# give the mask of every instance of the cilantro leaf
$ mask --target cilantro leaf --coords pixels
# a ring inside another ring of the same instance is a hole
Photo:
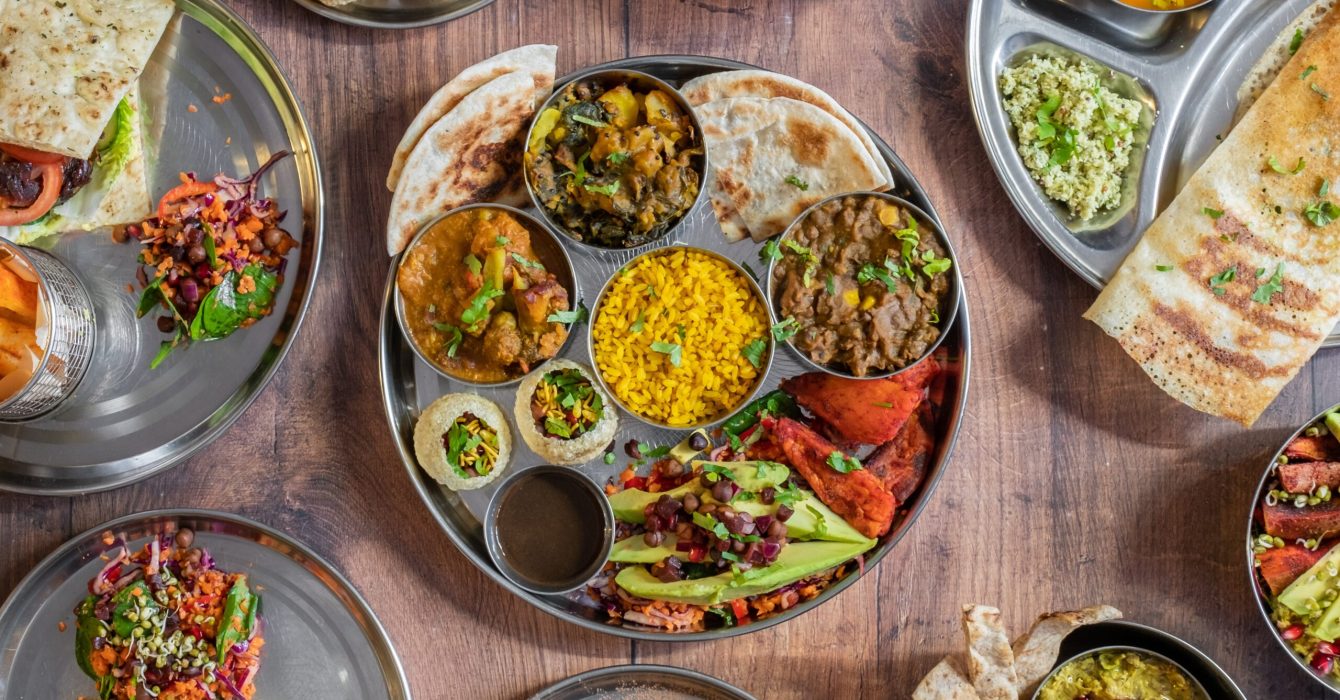
[[[835,450],[828,455],[827,464],[836,471],[844,474],[863,469],[860,461],[855,458],[847,456],[840,451]]]
[[[753,340],[744,346],[741,351],[741,355],[752,365],[757,369],[762,367],[764,353],[766,352],[767,345],[765,340],[759,338]]]
[[[677,344],[658,341],[651,343],[650,347],[652,351],[667,355],[671,365],[675,367],[681,366],[682,358],[682,347]]]

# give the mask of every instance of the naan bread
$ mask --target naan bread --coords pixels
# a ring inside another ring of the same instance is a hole
[[[1234,119],[1235,123],[1240,120],[1280,72],[1291,57],[1289,48],[1297,31],[1302,31],[1305,36],[1311,33],[1324,16],[1335,6],[1337,0],[1318,0],[1284,29],[1283,29],[1248,74],[1238,92],[1238,107]]]
[[[406,131],[395,153],[387,179],[387,188],[394,192],[405,164],[417,144],[430,127],[456,107],[467,94],[508,73],[520,72],[529,74],[534,82],[534,108],[538,109],[551,93],[555,75],[557,47],[552,45],[529,45],[503,52],[463,70],[436,92],[423,107]]]
[[[751,69],[719,72],[705,75],[689,81],[682,86],[680,92],[691,105],[697,106],[714,101],[738,97],[756,97],[765,98],[784,97],[808,103],[820,108],[842,122],[859,140],[879,168],[884,185],[874,189],[881,191],[894,187],[893,174],[861,122],[825,92],[814,86],[789,76],[762,70]]]
[[[173,0],[20,0],[10,3],[0,15],[0,141],[77,158],[89,158],[119,101],[128,93],[142,71],[174,12]]]
[[[522,177],[522,158],[525,130],[535,111],[535,81],[525,72],[513,72],[497,78],[469,94],[426,132],[408,159],[392,200],[387,227],[387,244],[390,255],[398,254],[421,226],[434,216],[463,205],[482,201],[521,204],[526,197]]]
[[[853,133],[836,118],[812,104],[788,98],[739,97],[708,102],[696,108],[713,169],[709,193],[720,222],[729,240],[742,240],[747,234],[760,241],[780,232],[810,205],[835,194],[880,188],[885,181],[877,164]]]
[[[1340,222],[1316,227],[1302,213],[1322,199],[1334,200],[1340,192],[1318,193],[1323,179],[1340,177],[1340,150],[1332,146],[1340,127],[1340,18],[1334,10],[1326,16],[1277,79],[1147,231],[1086,315],[1116,339],[1164,391],[1197,410],[1251,425],[1310,358],[1340,318]],[[1263,303],[1253,300],[1278,269],[1282,269],[1282,290]],[[1266,163],[1273,156],[1286,169],[1305,157],[1305,169],[1297,175],[1275,173]],[[1236,278],[1211,290],[1210,278],[1222,279],[1236,266]],[[1306,80],[1297,78],[1311,64],[1318,67]],[[1173,266],[1172,271],[1160,272],[1156,266]],[[1223,211],[1217,218],[1205,213]]]

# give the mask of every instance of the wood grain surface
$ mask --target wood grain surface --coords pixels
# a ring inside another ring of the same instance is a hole
[[[30,568],[69,536],[113,517],[152,508],[203,507],[235,511],[292,533],[337,564],[366,596],[393,638],[418,698],[520,698],[575,672],[632,661],[683,666],[720,677],[765,698],[904,698],[941,656],[960,645],[958,609],[966,601],[998,605],[1017,632],[1039,613],[1103,602],[1201,646],[1253,697],[1321,698],[1324,693],[1277,650],[1254,606],[1242,546],[1252,491],[1269,456],[1297,425],[1340,398],[1340,352],[1321,352],[1251,431],[1195,413],[1164,397],[1117,345],[1079,317],[1096,294],[1047,251],[1015,213],[989,167],[970,114],[963,69],[966,0],[504,0],[445,26],[407,31],[368,30],[325,21],[287,0],[234,0],[232,4],[274,50],[307,110],[323,160],[329,204],[325,260],[311,312],[287,361],[264,394],[213,448],[162,475],[113,492],[67,499],[0,495],[0,595],[7,594]],[[426,98],[457,71],[498,51],[533,41],[559,44],[559,72],[630,55],[679,52],[726,56],[782,71],[827,90],[892,144],[929,191],[958,247],[968,287],[976,352],[972,392],[957,452],[931,503],[906,539],[872,574],[830,603],[786,625],[741,638],[706,644],[635,643],[588,632],[533,609],[479,573],[441,533],[415,494],[392,446],[377,389],[375,334],[387,264],[381,235],[390,197],[382,183],[399,135]]]

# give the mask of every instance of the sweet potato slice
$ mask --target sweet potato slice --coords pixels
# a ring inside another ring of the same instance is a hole
[[[798,471],[821,501],[865,536],[875,538],[887,533],[891,526],[896,508],[896,501],[875,476],[863,469],[845,473],[838,472],[827,464],[828,457],[838,449],[810,428],[789,418],[783,418],[772,424],[773,438],[782,448],[791,467]]]
[[[1340,485],[1340,462],[1302,462],[1280,465],[1277,470],[1281,485],[1285,491],[1295,494],[1311,493],[1313,489],[1323,485],[1332,490],[1336,490]]]
[[[930,414],[928,402],[923,401],[912,418],[907,421],[894,439],[875,450],[865,461],[865,469],[878,478],[891,493],[899,504],[906,502],[921,484],[929,464],[934,446],[934,439],[928,429]]]
[[[1262,507],[1263,522],[1266,532],[1289,542],[1299,539],[1325,538],[1340,533],[1340,498],[1314,506],[1297,508],[1291,502],[1272,505],[1267,504]]]
[[[939,371],[939,366],[931,357],[896,376],[878,380],[847,379],[823,373],[808,373],[782,382],[782,389],[793,396],[800,405],[830,425],[847,440],[865,445],[883,445],[895,436],[924,397],[927,386]]]
[[[1278,595],[1290,584],[1309,569],[1326,554],[1330,547],[1319,547],[1316,552],[1297,544],[1289,544],[1282,548],[1272,548],[1255,555],[1261,575],[1274,595]]]
[[[1340,442],[1330,435],[1323,435],[1314,437],[1302,436],[1291,442],[1285,449],[1285,454],[1290,460],[1320,462],[1340,462]]]

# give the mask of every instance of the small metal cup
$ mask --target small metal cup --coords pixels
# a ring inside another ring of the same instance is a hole
[[[395,287],[393,296],[394,312],[400,332],[419,360],[445,378],[471,386],[484,388],[509,386],[519,383],[525,374],[504,381],[492,383],[472,381],[453,375],[440,366],[421,350],[410,333],[405,316],[404,301],[398,286],[398,278],[400,267],[428,231],[445,219],[460,213],[476,209],[493,209],[505,212],[517,219],[530,232],[532,246],[536,248],[538,254],[557,257],[562,260],[562,269],[550,270],[568,293],[571,308],[575,308],[580,301],[580,291],[575,270],[567,251],[551,228],[530,214],[510,206],[488,203],[481,203],[461,206],[434,217],[423,225],[413,237],[392,266]],[[571,328],[567,339],[554,357],[560,357],[572,341]],[[546,360],[529,369],[534,372],[549,361]]]
[[[37,419],[54,411],[77,387],[85,375],[95,348],[95,316],[91,298],[84,284],[74,272],[56,257],[44,251],[0,240],[0,262],[25,268],[37,278],[39,303],[37,324],[43,331],[37,342],[43,351],[40,362],[32,376],[25,385],[0,402],[0,422],[22,422]]]
[[[915,216],[920,227],[933,233],[944,248],[952,265],[950,272],[950,289],[944,303],[944,314],[938,325],[941,332],[937,338],[918,359],[901,368],[857,377],[845,368],[817,363],[796,347],[791,339],[785,341],[786,345],[803,365],[817,371],[845,378],[861,380],[885,379],[904,372],[933,354],[945,340],[957,317],[963,286],[958,257],[950,241],[934,218],[915,205],[900,197],[881,192],[855,192],[831,196],[818,202],[808,208],[794,220],[777,240],[779,244],[794,238],[796,230],[815,211],[831,202],[849,197],[870,197],[882,199],[908,211]],[[770,314],[774,323],[780,321],[778,297],[781,291],[775,284],[777,259],[773,259],[768,266],[766,274],[766,297]]]
[[[507,579],[520,588],[539,595],[556,595],[579,589],[604,568],[613,545],[615,534],[615,518],[609,501],[600,485],[574,468],[549,465],[542,465],[516,471],[504,478],[497,487],[489,502],[484,521],[484,530],[486,549],[494,564]],[[498,530],[498,515],[508,494],[526,480],[541,475],[550,475],[571,480],[591,496],[593,506],[599,509],[602,523],[602,546],[598,557],[585,569],[570,580],[547,586],[522,575],[512,564],[501,543]]]
[[[528,150],[523,156],[524,177],[531,202],[545,222],[565,238],[587,252],[598,254],[637,253],[675,241],[682,230],[684,222],[695,209],[701,205],[706,195],[708,164],[707,145],[696,113],[693,108],[677,89],[665,81],[643,72],[629,69],[603,69],[597,68],[575,74],[554,89],[551,95],[536,113],[527,132],[523,147]],[[699,175],[699,190],[693,202],[677,220],[667,226],[661,236],[634,247],[610,247],[580,239],[572,235],[551,213],[544,205],[532,182],[530,161],[528,152],[532,132],[539,116],[559,99],[567,85],[592,78],[614,82],[627,82],[642,89],[658,89],[664,91],[690,119],[694,130],[694,145],[702,149],[703,155],[697,158],[697,171]]]

